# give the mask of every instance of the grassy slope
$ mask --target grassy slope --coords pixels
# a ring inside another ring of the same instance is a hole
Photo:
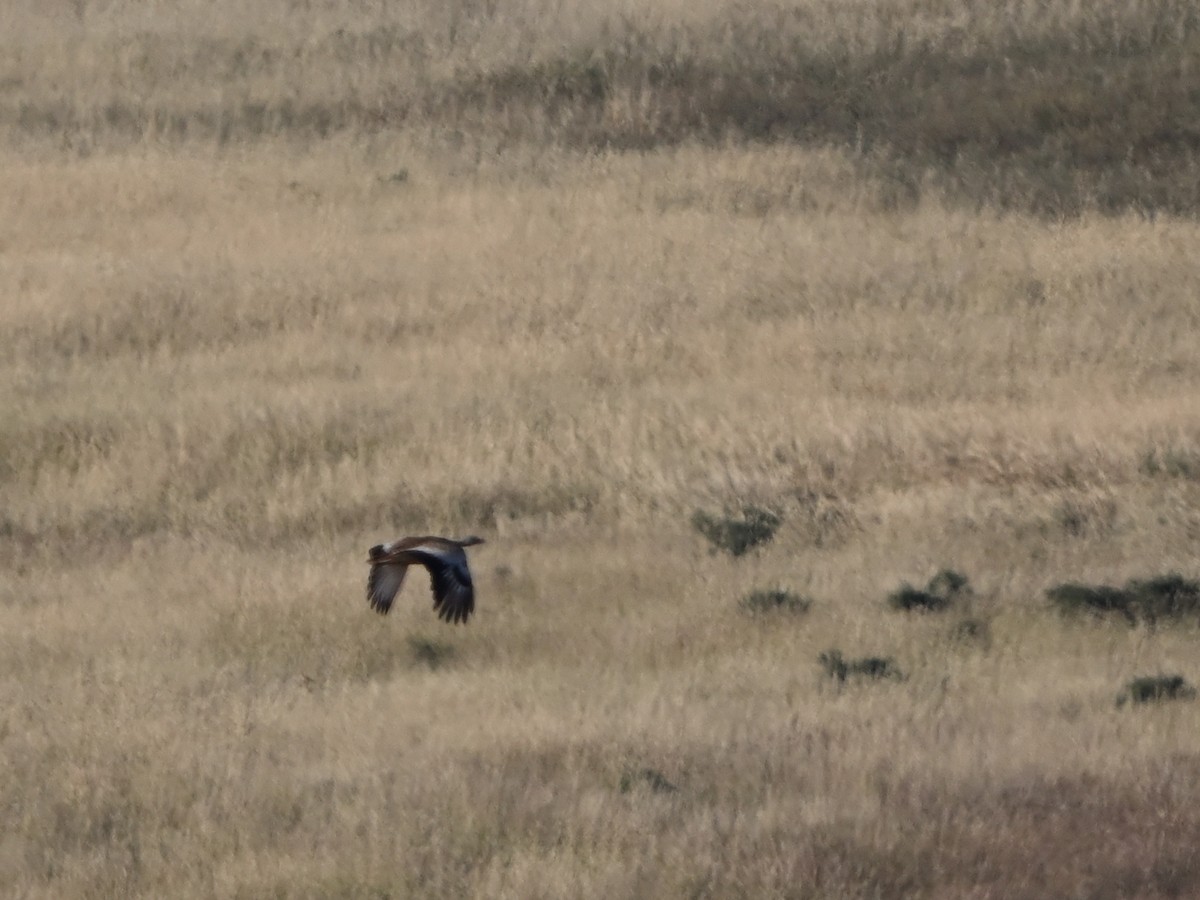
[[[340,10],[338,4],[204,4],[189,0],[171,14],[128,2],[52,23],[10,9],[8,28],[27,35],[0,62],[0,122],[12,135],[62,141],[77,149],[149,137],[234,143],[271,134],[321,139],[333,134],[450,128],[485,151],[518,143],[649,149],[694,140],[794,141],[855,147],[858,166],[889,181],[893,203],[908,203],[932,187],[968,204],[1030,209],[1056,217],[1088,209],[1193,212],[1200,206],[1200,100],[1193,63],[1200,53],[1200,15],[1191,0],[1147,0],[1137,3],[952,3],[912,0],[865,4],[823,0],[743,6],[720,0],[675,9],[660,0],[642,0],[611,10],[581,0],[407,4],[400,10]]]
[[[340,90],[383,91],[392,51],[326,62],[295,83],[252,56],[245,72],[178,65],[140,94],[116,76],[137,70],[123,47],[207,48],[220,61],[245,39],[320,53],[346,32],[417,31],[438,51],[411,81],[443,100],[462,86],[618,38],[567,8],[535,30],[532,5],[503,18],[465,7],[347,21],[317,5],[297,22],[267,4],[254,22],[168,20],[118,4],[75,21],[7,15],[45,42],[49,79],[7,75],[8,100],[46,108],[57,83],[80,117],[39,131],[8,120],[0,177],[0,385],[0,756],[9,775],[1,784],[0,886],[30,897],[171,896],[1181,896],[1198,888],[1195,704],[1115,710],[1114,693],[1132,675],[1176,670],[1194,679],[1195,631],[1060,622],[1040,594],[1058,580],[1113,581],[1193,565],[1200,522],[1196,227],[1188,218],[1094,215],[1047,221],[1038,202],[969,209],[947,163],[898,195],[896,170],[849,146],[663,140],[653,153],[572,153],[583,114],[525,129],[535,113],[459,108],[455,138],[434,103],[406,130],[350,123],[320,143],[287,126],[208,134],[194,103],[233,104],[245,77],[273,104],[292,91],[341,103]],[[435,623],[418,579],[390,620],[372,617],[362,601],[363,549],[381,536],[421,530],[483,530],[492,542],[474,554],[481,614],[464,630]],[[692,510],[746,501],[777,505],[786,524],[767,550],[737,561],[710,555],[688,523]],[[895,23],[943,42],[965,10],[899,3],[872,17],[807,6],[809,41],[855,33],[866,50]],[[979,591],[970,606],[944,617],[888,612],[886,593],[945,564],[967,570]],[[625,21],[653,47],[692,33],[692,55],[742,59],[717,7]],[[113,100],[179,112],[197,133],[132,141],[95,114]],[[819,676],[818,653],[894,656],[908,680],[837,689]],[[804,616],[744,616],[739,598],[778,584],[815,598]],[[1146,4],[1121,27],[1166,45],[1191,38],[1186,14],[1168,34],[1169,5]],[[1013,7],[1011,41],[1071,31],[1070,14]],[[968,613],[990,622],[991,643],[953,640],[952,626]],[[1004,36],[999,20],[976,20],[969,32],[985,51]],[[1112,35],[1124,14],[1099,10],[1082,24]],[[679,790],[656,791],[651,768]]]

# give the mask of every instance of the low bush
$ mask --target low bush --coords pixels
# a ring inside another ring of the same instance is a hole
[[[985,620],[977,618],[965,618],[956,623],[950,630],[950,636],[953,641],[963,644],[975,644],[986,648],[991,642],[991,631],[989,623]]]
[[[1152,477],[1161,476],[1195,481],[1200,480],[1200,452],[1184,448],[1173,448],[1159,449],[1155,448],[1147,452],[1138,468],[1143,474]]]
[[[1122,707],[1125,703],[1140,704],[1170,700],[1190,700],[1196,697],[1197,691],[1180,675],[1137,676],[1128,683],[1117,699],[1117,705]]]
[[[798,614],[806,612],[811,606],[812,602],[810,598],[782,589],[754,591],[742,598],[739,602],[739,607],[743,612],[753,615],[781,612]]]
[[[769,510],[753,505],[743,506],[739,517],[728,514],[719,517],[697,510],[691,518],[693,526],[717,548],[728,552],[735,557],[740,557],[754,548],[770,541],[774,536],[782,521],[780,517]]]
[[[1122,588],[1104,585],[1090,585],[1071,582],[1049,588],[1046,593],[1051,605],[1067,616],[1085,614],[1096,616],[1118,615],[1132,626],[1141,622],[1152,625],[1165,621],[1175,622],[1190,618],[1200,620],[1200,582],[1187,579],[1177,573],[1170,573],[1144,580],[1132,579]]]
[[[1146,580],[1131,580],[1127,585],[1127,589],[1133,596],[1135,609],[1140,617],[1148,622],[1154,623],[1162,619],[1175,620],[1192,617],[1200,620],[1200,582],[1186,579],[1178,573],[1171,573]]]
[[[1083,613],[1097,615],[1117,614],[1123,616],[1131,624],[1135,624],[1137,620],[1132,607],[1133,598],[1129,591],[1109,586],[1096,586],[1071,582],[1061,584],[1048,589],[1046,593],[1051,603],[1059,612],[1069,615],[1077,615]]]
[[[665,794],[670,794],[678,792],[679,788],[668,779],[663,773],[656,769],[648,767],[641,768],[631,768],[622,773],[619,784],[620,793],[629,793],[640,786],[649,789],[652,793]]]
[[[445,665],[454,658],[454,647],[442,642],[418,636],[410,636],[407,641],[413,664],[435,670]]]
[[[852,675],[874,680],[886,679],[902,680],[903,675],[896,665],[894,659],[887,657],[870,656],[847,660],[839,650],[832,649],[820,654],[817,660],[828,676],[843,684]]]
[[[926,611],[939,611],[947,609],[957,600],[969,595],[971,591],[968,577],[954,570],[946,569],[940,571],[931,578],[924,589],[919,589],[905,583],[888,595],[887,601],[892,608],[905,611],[921,610]]]

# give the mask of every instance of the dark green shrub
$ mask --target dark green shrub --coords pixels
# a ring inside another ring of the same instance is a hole
[[[940,611],[946,609],[957,600],[969,595],[971,591],[968,577],[954,570],[946,569],[940,571],[931,578],[924,589],[919,589],[905,583],[887,596],[888,603],[895,609],[907,611],[917,610],[930,611]]]
[[[956,623],[950,630],[950,636],[953,641],[964,644],[974,644],[985,647],[989,646],[991,642],[991,631],[989,623],[983,619],[973,618],[966,618]]]
[[[947,599],[904,583],[899,588],[888,595],[888,603],[895,609],[907,611],[917,610],[932,611],[939,611],[947,607],[950,603]]]
[[[1117,698],[1117,705],[1122,706],[1127,702],[1137,705],[1145,703],[1179,699],[1184,700],[1194,699],[1198,693],[1181,675],[1160,675],[1158,676],[1143,676],[1132,679]]]
[[[739,606],[742,611],[751,614],[766,614],[776,612],[782,612],[799,614],[807,611],[811,606],[812,602],[810,598],[782,589],[754,591],[742,598],[739,602]]]
[[[1063,583],[1047,590],[1046,594],[1051,603],[1063,614],[1076,615],[1083,613],[1095,615],[1103,615],[1113,613],[1121,615],[1131,624],[1135,624],[1137,620],[1133,610],[1133,598],[1129,591],[1108,586],[1095,586],[1076,583]]]
[[[414,663],[435,670],[448,663],[454,657],[454,648],[442,642],[418,636],[409,636],[408,645]]]
[[[1169,448],[1164,450],[1152,449],[1144,456],[1139,470],[1144,474],[1152,477],[1160,475],[1187,480],[1200,480],[1200,452],[1184,449]]]
[[[902,680],[903,676],[892,658],[871,656],[848,660],[844,657],[840,650],[832,649],[820,654],[817,660],[827,675],[840,683],[844,683],[849,677],[858,676],[875,680],[884,678]]]
[[[1116,502],[1110,498],[1079,497],[1073,496],[1062,501],[1055,510],[1054,519],[1058,527],[1068,536],[1076,538],[1113,534],[1117,526],[1119,510]]]
[[[1130,580],[1125,589],[1132,595],[1134,608],[1140,618],[1151,623],[1164,619],[1176,620],[1188,617],[1200,618],[1200,582],[1185,579],[1179,573],[1171,573],[1146,580]]]
[[[740,518],[727,515],[716,518],[698,509],[691,518],[692,525],[716,547],[726,551],[738,558],[754,548],[771,540],[781,523],[780,517],[767,509],[751,505],[743,506]]]
[[[620,793],[629,793],[639,786],[646,786],[652,793],[669,794],[678,792],[679,788],[667,779],[663,773],[656,769],[647,767],[633,769],[628,769],[622,773],[619,784]]]
[[[970,591],[969,579],[962,573],[949,569],[943,569],[934,575],[927,584],[926,590],[936,596],[942,596],[951,600]]]
[[[1187,618],[1200,619],[1200,583],[1186,579],[1175,572],[1144,580],[1130,580],[1124,588],[1101,585],[1088,585],[1077,583],[1064,583],[1048,589],[1046,593],[1051,604],[1064,614],[1119,615],[1132,626],[1142,621],[1152,626],[1164,620],[1177,621]]]
[[[819,663],[829,677],[833,678],[844,683],[849,673],[849,667],[842,654],[839,650],[833,649],[820,654],[818,658]]]

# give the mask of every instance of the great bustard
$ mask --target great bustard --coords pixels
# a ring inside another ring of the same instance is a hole
[[[368,602],[373,609],[381,614],[388,613],[403,582],[409,565],[423,565],[430,574],[435,610],[440,618],[451,623],[466,622],[474,609],[473,586],[464,548],[486,542],[475,535],[458,540],[432,536],[403,538],[386,544],[376,545],[370,549],[368,562],[371,566],[367,589]]]

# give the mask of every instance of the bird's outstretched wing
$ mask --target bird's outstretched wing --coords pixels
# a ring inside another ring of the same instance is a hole
[[[464,556],[460,560],[439,565],[427,565],[431,578],[431,586],[434,599],[434,608],[441,619],[451,623],[465,623],[474,609],[474,596],[472,579]]]
[[[367,596],[371,608],[382,615],[389,612],[394,600],[404,581],[407,565],[403,563],[386,563],[373,565],[368,579]]]

